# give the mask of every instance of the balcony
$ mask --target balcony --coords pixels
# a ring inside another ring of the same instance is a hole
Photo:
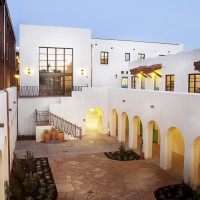
[[[71,86],[65,87],[47,86],[22,86],[18,87],[18,96],[21,97],[47,97],[64,96],[68,96],[68,97],[72,96],[72,91],[82,91],[82,88],[87,86]]]

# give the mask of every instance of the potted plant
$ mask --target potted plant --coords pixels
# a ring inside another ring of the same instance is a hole
[[[64,133],[63,129],[59,129],[58,134],[58,141],[60,142],[64,142]]]
[[[52,126],[51,129],[51,136],[52,140],[56,140],[57,130],[56,132],[55,126]]]
[[[44,141],[45,143],[49,143],[51,139],[51,137],[50,133],[48,129],[45,129],[44,132]]]

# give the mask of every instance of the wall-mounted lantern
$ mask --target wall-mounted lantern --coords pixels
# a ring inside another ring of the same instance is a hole
[[[31,69],[29,67],[27,71],[30,76],[31,73]]]
[[[81,73],[81,75],[84,75],[84,70],[82,68]]]

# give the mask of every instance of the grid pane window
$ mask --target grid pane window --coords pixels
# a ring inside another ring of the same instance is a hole
[[[189,74],[189,93],[200,93],[200,74]]]
[[[101,52],[100,59],[100,63],[103,64],[108,64],[108,52]]]
[[[138,60],[142,60],[145,59],[145,54],[141,53],[138,53]]]
[[[40,47],[39,50],[39,57],[40,61],[39,62],[40,68],[40,72],[45,73],[72,73],[72,67],[73,51],[70,47],[70,49],[66,48],[56,48]]]
[[[130,61],[130,53],[125,53],[125,61]]]
[[[41,96],[60,96],[58,95],[70,96],[71,94],[73,83],[73,49],[71,48],[58,48],[40,47],[39,50],[39,63],[40,75],[39,79],[40,85],[39,91]]]
[[[169,91],[174,91],[174,75],[166,75],[166,89],[164,90]]]
[[[132,76],[131,84],[131,88],[134,89],[136,89],[136,77],[134,76]]]

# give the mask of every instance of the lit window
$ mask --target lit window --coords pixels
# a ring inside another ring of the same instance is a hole
[[[189,74],[189,93],[200,93],[200,74]]]
[[[124,88],[128,88],[128,77],[122,77],[121,82],[121,87]]]
[[[141,89],[145,89],[145,77],[143,76],[141,76]]]
[[[139,53],[138,54],[138,60],[142,60],[145,59],[145,54]]]
[[[108,52],[101,52],[100,57],[100,63],[103,64],[108,64]]]
[[[125,61],[130,61],[130,53],[125,53]]]
[[[174,75],[166,75],[166,89],[164,90],[169,91],[174,91]]]

